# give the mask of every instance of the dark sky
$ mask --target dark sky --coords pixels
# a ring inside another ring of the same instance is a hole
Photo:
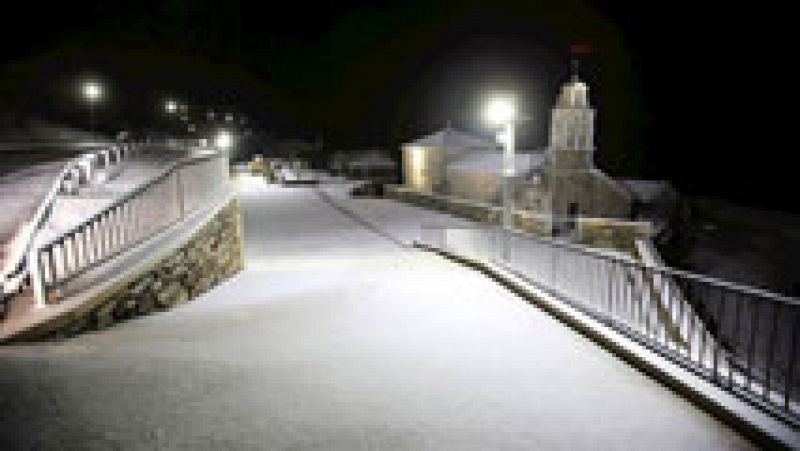
[[[401,2],[282,2],[279,6],[266,2],[185,0],[62,2],[47,6],[32,2],[21,7],[3,29],[1,101],[6,109],[84,125],[86,115],[74,95],[74,81],[83,74],[101,75],[110,87],[111,96],[97,114],[108,129],[163,120],[158,109],[164,96],[175,95],[203,107],[210,106],[245,113],[276,135],[322,136],[331,147],[390,146],[441,127],[447,122],[480,132],[480,104],[492,90],[513,90],[533,120],[519,131],[522,147],[540,147],[546,143],[547,111],[569,71],[569,43],[577,41],[592,43],[596,51],[582,62],[581,73],[591,83],[593,100],[599,111],[599,163],[613,174],[674,180],[686,192],[720,195],[752,203],[796,210],[796,203],[776,194],[794,177],[792,127],[776,111],[789,102],[789,29],[784,12],[765,5],[703,4],[696,2],[608,2],[575,0],[513,1],[434,0]]]

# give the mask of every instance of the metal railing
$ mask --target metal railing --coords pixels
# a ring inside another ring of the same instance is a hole
[[[134,153],[140,146],[136,143],[126,143],[113,146],[107,149],[85,153],[67,162],[53,183],[48,193],[37,208],[31,220],[27,222],[17,239],[18,244],[7,261],[0,277],[0,303],[4,303],[6,299],[12,293],[21,291],[29,280],[29,273],[27,263],[27,258],[37,235],[47,222],[51,216],[56,197],[59,193],[72,192],[80,186],[91,183],[96,169],[100,166],[105,170],[118,170],[120,163]]]
[[[800,349],[800,300],[753,288],[667,267],[647,265],[624,254],[591,249],[560,241],[517,232],[507,233],[498,228],[464,228],[436,225],[422,227],[421,244],[471,259],[501,266],[680,366],[795,426],[800,427],[800,370],[797,365]],[[510,251],[507,260],[502,255],[506,245]]]
[[[33,291],[35,306],[40,307],[58,300],[64,285],[92,268],[135,246],[184,218],[188,214],[207,205],[228,183],[227,158],[219,153],[205,156],[185,159],[173,165],[158,176],[121,197],[102,210],[61,235],[45,243],[32,246],[26,260],[30,275],[30,283]]]

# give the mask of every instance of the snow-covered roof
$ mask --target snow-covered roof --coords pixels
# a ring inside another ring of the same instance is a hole
[[[659,180],[643,180],[623,179],[618,182],[629,191],[634,198],[645,203],[653,202],[666,196],[673,196],[676,192],[670,182]]]
[[[453,149],[462,149],[466,150],[473,149],[494,149],[498,148],[499,144],[493,140],[449,127],[439,131],[402,145],[406,147],[450,148]]]
[[[502,173],[503,159],[503,153],[499,151],[474,151],[462,154],[454,161],[448,165],[447,170],[458,171],[483,171],[496,174]],[[541,168],[545,160],[545,154],[541,151],[519,151],[516,155],[515,165],[517,174],[526,175]]]

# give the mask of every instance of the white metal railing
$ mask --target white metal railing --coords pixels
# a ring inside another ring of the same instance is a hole
[[[663,266],[642,263],[624,254],[592,249],[553,239],[517,232],[508,233],[498,228],[433,225],[423,227],[420,242],[424,246],[445,251],[469,259],[496,265],[514,273],[652,350],[722,388],[743,398],[795,426],[800,428],[800,371],[797,367],[800,351],[800,300],[761,290]],[[507,258],[503,256],[505,248],[509,250]]]
[[[104,209],[68,231],[45,243],[31,247],[27,259],[36,307],[44,307],[48,303],[57,301],[61,294],[59,289],[67,283],[92,268],[133,247],[205,206],[227,187],[229,182],[227,158],[221,154],[212,154],[207,156],[188,158],[176,163],[157,177],[120,198]]]
[[[91,183],[100,168],[105,179],[117,173],[123,160],[136,152],[140,146],[138,143],[121,143],[102,150],[85,153],[67,162],[64,167],[56,178],[47,194],[36,210],[31,220],[26,223],[16,239],[16,243],[5,263],[0,279],[0,303],[4,302],[5,298],[12,293],[22,290],[25,282],[29,277],[26,261],[38,233],[44,227],[51,215],[56,197],[59,193],[74,192],[79,186]]]

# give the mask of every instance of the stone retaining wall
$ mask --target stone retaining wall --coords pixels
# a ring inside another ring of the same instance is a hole
[[[635,240],[652,238],[653,231],[651,225],[646,222],[627,221],[599,218],[577,218],[572,238],[576,242],[592,247],[618,250],[636,256]],[[500,224],[502,220],[502,207],[443,195],[424,193],[400,185],[387,185],[384,190],[386,197],[411,204],[444,212],[467,219],[486,224]],[[542,236],[551,236],[553,227],[552,219],[547,215],[540,215],[528,210],[515,210],[513,215],[514,227],[521,231]]]
[[[243,255],[240,214],[238,201],[234,199],[221,209],[192,235],[182,246],[172,251],[149,267],[127,275],[97,296],[84,302],[77,308],[15,338],[15,340],[30,340],[71,336],[84,331],[103,329],[130,318],[169,308],[195,298],[221,282],[231,277],[243,269]]]

